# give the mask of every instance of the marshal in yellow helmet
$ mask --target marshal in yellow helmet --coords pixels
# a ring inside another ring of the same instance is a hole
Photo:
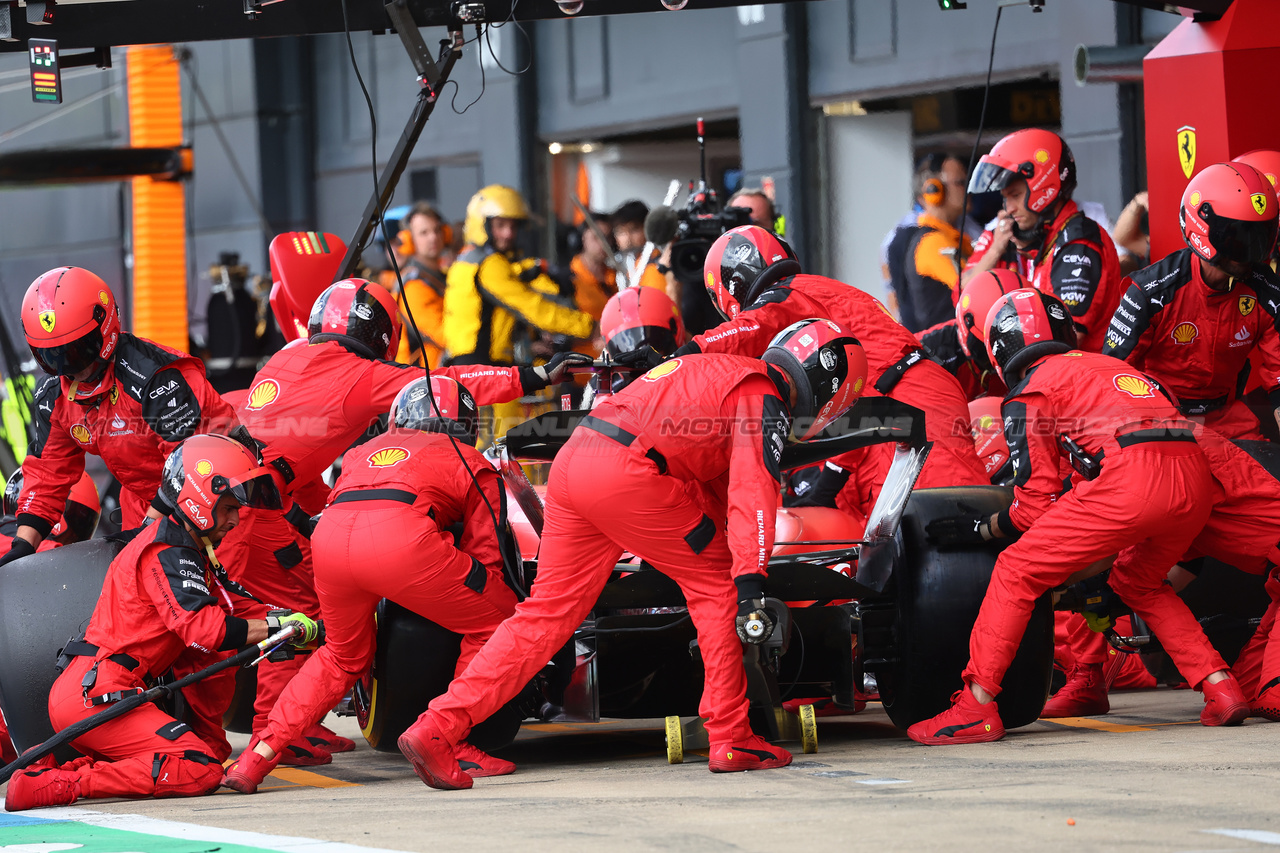
[[[493,184],[483,188],[473,195],[467,206],[464,227],[464,238],[467,243],[476,247],[486,246],[491,236],[488,227],[489,220],[495,217],[500,217],[518,220],[528,220],[530,216],[526,202],[518,191],[508,186]]]

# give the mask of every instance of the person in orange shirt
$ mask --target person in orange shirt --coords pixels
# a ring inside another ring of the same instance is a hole
[[[443,301],[446,265],[442,263],[442,255],[448,243],[447,225],[441,214],[430,204],[421,201],[414,204],[402,221],[400,253],[400,277],[404,284],[404,292],[400,293],[394,270],[384,273],[382,283],[395,295],[404,332],[395,360],[400,363],[422,365],[424,355],[431,369],[439,365],[443,349]]]
[[[903,269],[904,286],[898,300],[909,303],[919,329],[908,328],[915,333],[953,318],[960,276],[956,256],[958,251],[967,256],[971,249],[968,237],[962,238],[955,224],[961,219],[966,181],[966,168],[956,157],[936,155],[925,159],[915,177],[916,195],[922,207],[914,232],[906,248]]]
[[[628,264],[643,251],[646,241],[643,224],[651,209],[643,201],[631,200],[622,204],[611,214],[612,236],[619,252],[627,256]],[[676,297],[670,293],[668,276],[660,269],[659,263],[665,263],[669,258],[659,256],[655,248],[654,252],[641,271],[638,284],[662,290],[677,301]]]
[[[590,315],[598,324],[607,301],[618,291],[615,271],[607,264],[613,253],[612,245],[602,242],[593,229],[584,223],[580,229],[582,250],[572,258],[570,265],[575,291],[575,301],[579,310]],[[608,218],[602,215],[593,215],[596,224],[607,239],[612,240],[612,229]],[[578,350],[595,354],[595,349]]]

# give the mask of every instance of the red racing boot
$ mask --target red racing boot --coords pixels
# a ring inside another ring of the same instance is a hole
[[[75,803],[81,795],[81,776],[77,773],[57,768],[42,768],[21,770],[9,780],[5,801],[5,811],[14,812],[35,808],[68,805]]]
[[[1206,679],[1200,686],[1205,698],[1205,706],[1200,715],[1201,723],[1206,726],[1228,726],[1241,724],[1250,714],[1250,704],[1245,697],[1234,675],[1228,674],[1227,678],[1214,684],[1208,683]]]
[[[772,745],[757,735],[753,735],[745,741],[730,743],[724,742],[711,744],[709,770],[714,773],[747,771],[785,767],[792,762],[792,756],[788,751]]]
[[[354,750],[355,745],[353,740],[339,735],[320,723],[316,723],[303,733],[303,739],[310,742],[315,746],[334,754],[349,752]]]
[[[420,719],[401,735],[398,741],[399,749],[411,763],[420,779],[429,787],[446,790],[467,789],[473,786],[473,778],[461,769],[454,749],[429,720]]]
[[[514,772],[516,768],[515,763],[492,756],[464,740],[456,745],[454,751],[460,769],[473,778],[508,775]]]
[[[1251,708],[1251,716],[1262,717],[1275,721],[1280,721],[1280,678],[1275,678],[1268,682],[1264,688],[1253,702]]]
[[[1068,675],[1065,685],[1048,700],[1040,715],[1041,718],[1081,717],[1107,714],[1110,710],[1103,662],[1096,664],[1077,664]]]
[[[221,785],[245,794],[254,794],[258,787],[276,767],[281,757],[280,752],[272,759],[264,758],[253,749],[260,740],[254,738],[244,752],[226,769]]]
[[[332,763],[332,752],[322,745],[316,743],[304,736],[289,743],[277,754],[278,763],[286,765],[301,766],[314,766]]]
[[[938,745],[989,742],[1003,738],[1005,731],[996,702],[981,704],[966,685],[953,695],[951,708],[930,719],[911,725],[906,733],[910,738],[924,745]]]

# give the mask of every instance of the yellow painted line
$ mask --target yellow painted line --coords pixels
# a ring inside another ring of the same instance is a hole
[[[1116,733],[1143,732],[1152,730],[1150,726],[1128,725],[1108,722],[1086,717],[1064,717],[1040,720],[1043,722],[1075,728],[1081,728]]]
[[[358,783],[353,783],[331,778],[317,773],[293,767],[278,767],[268,775],[296,785],[320,788],[334,788],[358,786]]]

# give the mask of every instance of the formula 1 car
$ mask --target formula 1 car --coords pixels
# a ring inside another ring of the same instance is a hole
[[[783,469],[799,468],[872,443],[896,442],[894,461],[865,531],[852,530],[852,519],[823,508],[782,510],[767,588],[780,623],[769,643],[745,648],[753,723],[761,733],[779,740],[802,728],[780,708],[789,697],[831,696],[837,706],[852,710],[867,673],[873,674],[890,720],[902,728],[947,708],[967,659],[968,637],[998,553],[996,546],[942,552],[927,542],[923,529],[930,520],[956,513],[958,502],[993,513],[1009,505],[1011,491],[997,486],[912,490],[928,452],[921,413],[888,398],[865,398],[817,439],[785,450]],[[669,758],[698,745],[698,726],[680,724],[679,718],[696,718],[703,676],[694,630],[677,584],[644,563],[623,562],[573,639],[523,693],[474,731],[471,740],[486,750],[509,744],[524,720],[596,721],[602,718],[668,718]],[[86,624],[109,564],[121,546],[101,539],[18,560],[0,574],[0,703],[19,751],[42,741],[51,734],[45,706],[57,651]],[[378,646],[371,674],[355,689],[354,702],[365,737],[376,750],[393,751],[398,737],[452,679],[460,638],[387,600],[378,610]],[[551,461],[585,411],[548,412],[510,431],[494,453],[510,494],[535,534],[541,531],[542,505],[518,461]],[[1035,721],[1047,697],[1052,669],[1052,613],[1047,597],[1037,605],[999,703],[1007,727]],[[522,595],[537,577],[528,531],[523,556],[508,531],[509,583]],[[243,730],[252,700],[252,670],[242,670],[242,688],[227,718],[228,727]],[[807,749],[816,745],[811,716],[801,732]]]

